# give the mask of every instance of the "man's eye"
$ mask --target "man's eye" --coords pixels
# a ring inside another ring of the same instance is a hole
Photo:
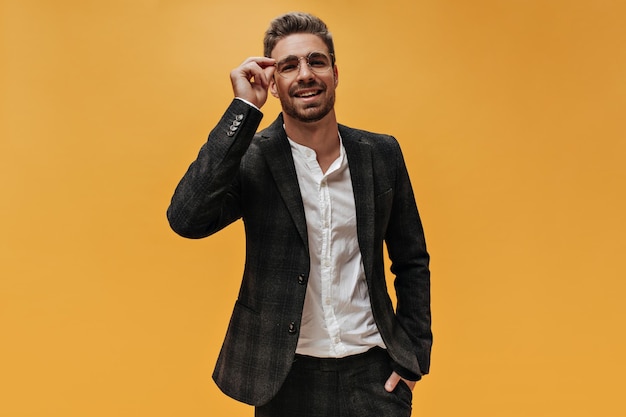
[[[317,59],[315,60],[309,60],[309,65],[315,68],[323,68],[327,66],[327,62],[321,59]]]
[[[280,66],[280,72],[288,72],[292,71],[296,69],[298,65],[297,66],[297,63],[288,62],[290,63],[285,63]]]

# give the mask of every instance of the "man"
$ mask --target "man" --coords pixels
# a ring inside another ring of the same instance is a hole
[[[313,15],[293,12],[274,19],[264,38],[265,57],[250,57],[230,73],[235,97],[177,187],[168,210],[170,225],[178,234],[190,238],[207,237],[242,217],[246,236],[246,260],[241,287],[213,376],[219,387],[230,397],[256,406],[255,416],[353,416],[390,417],[410,416],[412,392],[415,382],[428,372],[432,337],[430,323],[429,257],[410,181],[398,143],[391,137],[348,128],[337,123],[334,106],[338,75],[332,38],[325,24]],[[270,127],[257,133],[268,92],[280,100],[283,112]],[[395,313],[386,286],[383,261],[383,240],[386,244],[395,277],[397,308]]]

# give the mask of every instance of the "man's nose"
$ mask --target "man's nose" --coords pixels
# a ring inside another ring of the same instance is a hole
[[[307,57],[300,57],[299,59],[298,72],[298,79],[308,79],[312,78],[312,73],[311,69],[308,64],[308,60]]]

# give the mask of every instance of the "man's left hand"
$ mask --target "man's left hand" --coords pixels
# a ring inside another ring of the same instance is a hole
[[[389,392],[392,392],[396,387],[400,380],[404,381],[410,389],[412,392],[417,381],[410,381],[403,378],[394,371],[386,382],[385,385],[385,390]]]

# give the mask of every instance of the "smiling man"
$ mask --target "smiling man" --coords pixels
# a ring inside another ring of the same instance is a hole
[[[323,21],[308,13],[288,13],[272,21],[264,39],[264,57],[250,57],[230,73],[235,97],[175,190],[167,215],[172,229],[186,238],[202,238],[215,233],[238,219],[244,220],[246,240],[246,259],[240,291],[213,376],[220,389],[233,398],[256,406],[256,417],[305,417],[310,416],[407,417],[411,415],[413,386],[429,369],[432,336],[431,329],[429,257],[413,192],[400,147],[393,137],[350,128],[337,123],[334,106],[339,77],[332,37]],[[269,128],[257,132],[269,93],[280,100],[283,111]],[[387,290],[383,254],[384,242],[388,250],[398,304],[395,311]]]

